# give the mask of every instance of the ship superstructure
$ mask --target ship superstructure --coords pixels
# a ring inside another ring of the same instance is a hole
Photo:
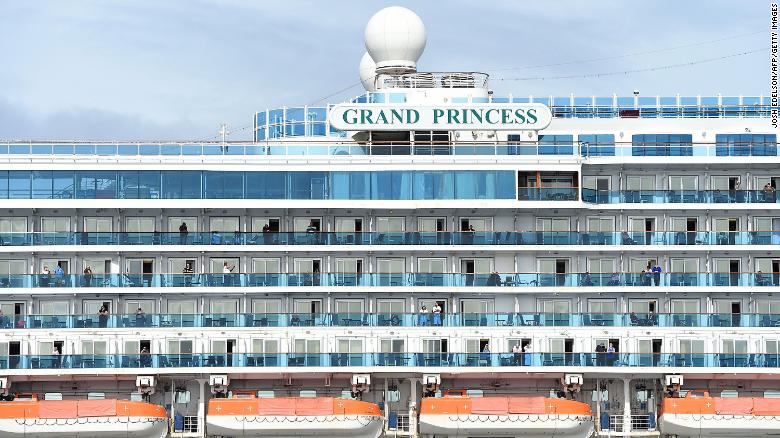
[[[367,93],[338,105],[279,108],[256,112],[252,142],[0,142],[0,370],[0,436],[38,436],[40,425],[50,425],[50,437],[84,436],[100,420],[138,437],[291,436],[708,436],[740,430],[743,437],[774,434],[780,394],[780,252],[780,205],[776,192],[780,179],[777,133],[769,124],[770,101],[764,96],[494,96],[487,74],[475,72],[419,72],[415,66],[427,40],[421,19],[405,8],[380,10],[369,22],[360,74]]]

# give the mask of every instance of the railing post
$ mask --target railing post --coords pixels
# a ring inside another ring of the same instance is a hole
[[[624,396],[623,405],[623,431],[622,429],[623,436],[628,436],[631,431],[631,423],[632,419],[631,412],[631,390],[630,385],[631,379],[627,378],[623,378],[623,398]]]

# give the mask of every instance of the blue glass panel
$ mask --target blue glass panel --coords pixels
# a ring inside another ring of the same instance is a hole
[[[436,171],[416,171],[414,174],[414,199],[453,199],[454,195],[454,180],[452,172]]]
[[[696,106],[698,103],[698,99],[695,97],[687,97],[683,96],[685,97],[680,97],[680,104],[683,106]]]
[[[160,146],[158,145],[153,145],[147,144],[145,145],[139,145],[139,155],[151,155],[153,156],[160,155]]]
[[[245,177],[246,183],[245,193],[247,199],[284,199],[288,198],[286,195],[286,172],[247,172]]]
[[[289,123],[303,122],[305,119],[304,108],[300,107],[296,107],[294,108],[288,108],[286,114],[286,122]]]
[[[656,97],[639,97],[638,100],[638,105],[641,106],[648,106],[653,107],[657,106],[657,101]]]
[[[620,107],[628,107],[633,108],[634,104],[634,98],[632,97],[618,97],[617,100],[617,105]]]
[[[71,171],[53,171],[51,176],[52,180],[52,198],[59,199],[70,199],[74,198],[74,173]]]
[[[717,97],[709,96],[705,97],[701,97],[701,105],[704,106],[714,106],[718,105],[718,101]]]
[[[615,156],[614,134],[580,134],[578,137],[578,142],[580,143],[581,153],[584,156]]]
[[[660,97],[660,102],[661,106],[674,106],[678,103],[676,97],[670,97],[666,96],[668,97]]]
[[[404,93],[390,93],[390,103],[405,103],[406,101],[406,94]]]
[[[76,174],[76,197],[79,199],[115,199],[117,194],[117,174],[113,171],[78,171]]]
[[[96,153],[99,155],[103,155],[108,156],[113,155],[117,155],[117,146],[115,145],[103,144],[96,146]]]
[[[574,102],[575,106],[592,106],[593,102],[593,101],[592,97],[575,97]]]
[[[761,101],[760,97],[756,96],[743,96],[743,105],[761,105]]]
[[[32,145],[31,146],[31,150],[32,154],[46,155],[50,155],[52,152],[52,145],[50,144],[34,144]]]
[[[573,154],[573,135],[539,135],[538,155],[569,155]]]
[[[596,97],[596,106],[605,107],[612,107],[615,100],[611,97]]]
[[[182,148],[182,155],[194,156],[201,155],[202,155],[202,145],[198,144],[190,145],[192,144],[188,145],[183,145]]]
[[[269,124],[282,124],[284,121],[284,109],[280,108],[278,109],[274,109],[269,111]]]
[[[553,106],[570,106],[571,102],[570,97],[553,97]]]
[[[331,172],[331,199],[369,199],[370,195],[370,183],[369,172]]]
[[[512,98],[512,102],[517,103],[527,103],[531,102],[531,99],[528,97],[523,97],[513,96]],[[535,101],[539,102],[536,100],[535,100]]]
[[[201,172],[197,171],[164,171],[162,174],[162,187],[161,191],[163,199],[201,199]]]
[[[121,155],[131,156],[134,155],[138,155],[138,146],[136,145],[119,145],[118,148],[118,154]]]
[[[168,144],[160,146],[160,154],[163,155],[173,156],[177,156],[181,154],[182,148],[180,145],[176,144]]]
[[[9,146],[9,154],[22,154],[26,155],[30,154],[30,147],[29,145],[19,144],[13,144]]]
[[[261,126],[265,125],[266,121],[266,115],[267,115],[265,111],[261,111],[257,113],[256,122],[257,126]]]
[[[0,171],[0,199],[5,199],[9,198],[9,180],[8,171]]]
[[[205,197],[209,199],[239,199],[243,198],[243,172],[205,172],[204,176],[206,195]]]
[[[56,155],[73,155],[74,153],[74,145],[56,144],[52,146],[52,153]]]
[[[494,97],[493,100],[494,103],[509,103],[510,101],[508,97]]]
[[[256,141],[260,141],[265,140],[265,128],[259,128],[256,133]]]
[[[52,171],[32,171],[32,198],[39,199],[50,199],[52,196],[52,176],[51,178]]]
[[[328,172],[290,172],[288,176],[290,180],[290,199],[326,199],[326,192],[328,185]]]
[[[722,105],[727,106],[735,106],[739,105],[739,98],[736,96],[725,96],[721,97]]]
[[[393,171],[384,171],[380,172],[372,172],[371,177],[371,199],[384,200],[403,200],[412,199],[412,174],[409,172]]]
[[[74,151],[76,155],[94,155],[95,153],[95,145],[83,144],[77,144],[75,147],[75,151]]]

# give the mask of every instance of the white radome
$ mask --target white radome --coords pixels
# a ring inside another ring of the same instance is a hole
[[[370,92],[375,90],[375,80],[377,66],[373,59],[371,58],[370,54],[366,52],[361,59],[359,67],[359,73],[361,82],[365,90]]]
[[[426,45],[426,32],[424,24],[418,15],[407,8],[395,6],[382,9],[373,15],[366,26],[364,35],[366,49],[380,71],[416,71],[416,64]]]

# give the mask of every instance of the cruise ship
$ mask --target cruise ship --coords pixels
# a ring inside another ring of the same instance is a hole
[[[379,10],[365,26],[366,52],[358,69],[365,93],[337,104],[261,109],[253,117],[253,141],[175,142],[118,142],[2,141],[0,149],[0,438],[164,437],[532,437],[585,438],[594,436],[763,437],[780,431],[780,223],[780,154],[768,96],[642,96],[563,96],[495,95],[485,72],[418,72],[427,37],[422,19],[404,7]]]

